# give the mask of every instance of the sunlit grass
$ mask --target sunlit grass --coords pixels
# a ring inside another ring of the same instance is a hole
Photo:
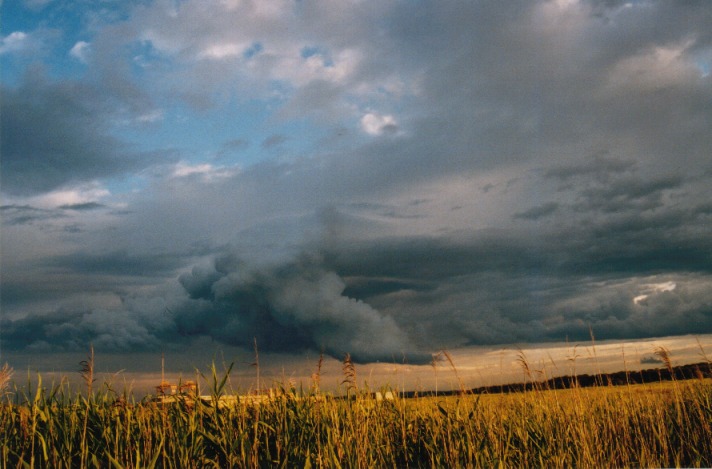
[[[226,390],[227,376],[212,369],[208,377],[211,399],[202,400],[180,395],[173,403],[135,401],[130,394],[117,394],[105,386],[97,391],[89,372],[90,359],[83,368],[87,388],[83,394],[72,393],[65,382],[45,389],[41,383],[30,395],[5,394],[0,412],[0,455],[3,467],[274,467],[490,467],[500,465],[511,467],[625,467],[712,466],[712,382],[708,380],[673,381],[645,385],[548,390],[539,388],[524,393],[403,398],[375,401],[372,392],[348,380],[344,396],[325,395],[315,385],[307,392],[282,383],[275,398],[254,406],[238,400],[226,405],[218,405]],[[346,373],[346,378],[355,381],[356,375]]]

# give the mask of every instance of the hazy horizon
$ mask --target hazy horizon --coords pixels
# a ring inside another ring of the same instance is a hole
[[[673,367],[712,360],[712,334],[649,338],[632,341],[592,340],[577,342],[555,342],[535,344],[512,344],[486,347],[476,346],[448,350],[457,373],[443,357],[428,364],[411,364],[406,356],[395,357],[389,362],[355,364],[358,387],[376,391],[386,387],[393,390],[426,392],[458,390],[461,382],[468,389],[479,387],[548,379],[552,377],[660,368],[666,366],[655,352],[661,347],[668,351]],[[254,351],[232,347],[219,347],[208,353],[210,348],[204,344],[194,350],[124,354],[95,352],[96,390],[130,391],[136,399],[153,394],[162,380],[175,384],[196,381],[204,395],[212,384],[210,367],[214,364],[220,378],[232,364],[227,391],[243,394],[258,388]],[[47,390],[60,383],[68,383],[70,392],[80,392],[86,388],[80,374],[79,361],[87,359],[88,353],[70,353],[56,354],[49,359],[43,354],[5,354],[1,361],[10,363],[14,368],[13,386],[20,392],[26,392],[28,379],[36,387],[38,374]],[[300,355],[260,353],[258,349],[260,368],[260,389],[273,388],[291,384],[306,391],[312,388],[319,361],[319,354],[308,353]],[[321,367],[320,386],[321,391],[339,394],[345,392],[342,361],[326,356]],[[531,366],[532,376],[526,376],[519,361],[523,357]]]

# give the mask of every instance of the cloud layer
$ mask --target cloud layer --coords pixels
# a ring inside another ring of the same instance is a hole
[[[348,351],[359,360],[427,359],[439,347],[586,338],[591,327],[600,338],[639,338],[660,335],[712,332],[712,184],[712,8],[704,2],[525,1],[448,3],[348,2],[338,8],[326,1],[290,2],[190,1],[148,1],[79,12],[60,2],[9,7],[0,53],[7,76],[2,86],[2,256],[3,346],[18,350],[85,350],[87,342],[116,351],[175,346],[208,337],[221,343],[279,351],[323,350],[337,357]]]

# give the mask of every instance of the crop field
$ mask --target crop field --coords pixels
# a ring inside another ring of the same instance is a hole
[[[383,388],[380,394],[391,399],[374,399],[375,392],[350,386],[340,395],[321,393],[316,385],[307,390],[281,385],[273,396],[258,403],[237,398],[225,399],[227,375],[218,375],[213,367],[210,396],[179,395],[169,400],[134,400],[131,395],[118,394],[93,382],[90,367],[85,367],[87,390],[71,393],[67,386],[37,387],[29,396],[5,391],[0,409],[0,467],[155,467],[166,468],[207,467],[561,467],[680,467],[712,467],[712,380],[699,379],[624,386],[604,386],[556,390],[539,387],[523,392],[478,395],[467,392],[450,396],[402,397]]]

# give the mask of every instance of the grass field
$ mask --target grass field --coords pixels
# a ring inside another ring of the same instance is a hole
[[[319,393],[317,383],[309,390],[297,390],[286,385],[278,389],[278,397],[253,406],[238,401],[228,405],[217,405],[226,390],[227,376],[212,372],[211,399],[201,400],[186,395],[169,404],[147,400],[137,402],[129,395],[118,395],[105,386],[96,392],[90,362],[83,363],[87,389],[82,393],[70,392],[68,386],[39,387],[27,397],[5,391],[0,409],[0,455],[3,467],[367,467],[630,467],[712,467],[712,381],[705,379],[625,386],[548,390],[541,388],[519,393],[406,398],[376,401],[372,392],[357,389],[345,370],[347,388],[341,396]]]

